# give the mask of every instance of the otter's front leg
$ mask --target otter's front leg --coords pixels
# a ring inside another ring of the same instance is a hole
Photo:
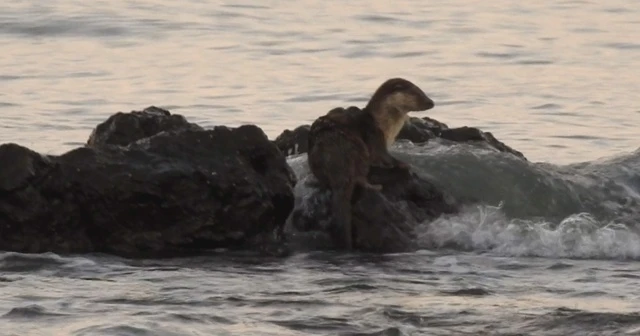
[[[370,159],[371,166],[379,167],[384,168],[393,168],[395,165],[395,158],[391,156],[388,150],[384,136],[378,129],[368,141],[369,152],[371,156]]]
[[[367,140],[370,156],[371,154],[370,160],[371,166],[389,169],[397,168],[409,170],[409,166],[405,163],[392,156],[389,152],[384,134],[377,127],[376,130],[370,134],[364,134],[368,136]]]

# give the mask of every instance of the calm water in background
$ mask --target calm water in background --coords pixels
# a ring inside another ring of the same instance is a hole
[[[637,126],[640,122],[640,78],[636,75],[640,66],[640,3],[634,0],[513,2],[500,0],[480,3],[468,0],[438,1],[301,1],[295,2],[263,1],[259,4],[215,1],[12,1],[4,2],[0,14],[0,42],[4,47],[0,57],[0,142],[18,142],[49,153],[59,153],[85,141],[92,127],[113,113],[156,105],[166,107],[204,125],[257,123],[273,138],[286,128],[295,127],[336,106],[362,103],[385,78],[404,75],[424,89],[439,105],[428,114],[452,126],[478,126],[528,155],[532,160],[565,163],[592,159],[638,148]]]
[[[427,114],[452,126],[478,126],[536,161],[566,164],[629,152],[639,148],[640,100],[640,2],[635,0],[518,2],[514,1],[295,1],[227,2],[217,1],[6,1],[0,10],[0,143],[15,142],[46,153],[61,153],[85,142],[92,128],[113,113],[155,105],[164,107],[204,126],[258,123],[272,139],[286,128],[297,127],[336,106],[362,103],[383,80],[399,75],[415,82],[436,101],[437,107]],[[28,256],[0,252],[0,335],[340,335],[472,335],[485,334],[586,335],[640,335],[640,307],[640,241],[633,235],[618,236],[606,230],[579,238],[578,250],[566,249],[567,234],[536,227],[536,235],[512,241],[500,237],[501,250],[464,252],[425,252],[382,257],[320,254],[298,255],[283,261],[239,256],[215,256],[167,261],[131,261],[102,256]],[[487,222],[486,212],[471,212],[450,225],[450,235],[466,223]],[[525,259],[520,255],[545,256]]]

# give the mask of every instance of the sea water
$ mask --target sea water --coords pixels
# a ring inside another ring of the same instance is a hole
[[[377,1],[195,1],[144,0],[140,1],[10,0],[0,5],[0,143],[15,142],[46,154],[59,154],[85,143],[93,127],[115,112],[137,110],[152,105],[168,108],[203,126],[257,124],[273,139],[283,130],[307,123],[335,106],[363,105],[372,91],[388,77],[405,77],[421,87],[437,104],[425,114],[453,127],[474,126],[493,133],[500,140],[525,154],[529,162],[471,145],[434,142],[419,146],[399,141],[392,151],[456,196],[479,199],[457,214],[419,225],[419,252],[384,255],[318,252],[275,258],[224,252],[192,258],[134,261],[105,255],[28,255],[0,251],[0,335],[573,335],[640,335],[640,155],[639,148],[640,93],[640,2],[633,0],[589,1]],[[288,160],[301,179],[307,173],[304,154]]]

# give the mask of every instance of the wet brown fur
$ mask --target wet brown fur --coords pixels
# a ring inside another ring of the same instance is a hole
[[[409,81],[399,78],[393,78],[382,84],[373,95],[364,109],[353,107],[332,109],[325,115],[315,120],[310,129],[308,147],[308,159],[310,170],[319,182],[329,188],[332,193],[332,212],[336,226],[340,229],[344,248],[352,250],[351,204],[354,191],[356,187],[381,190],[382,186],[370,184],[367,179],[370,167],[374,166],[407,168],[406,164],[392,156],[388,151],[408,117],[407,112],[428,110],[434,106],[433,101],[420,89]]]

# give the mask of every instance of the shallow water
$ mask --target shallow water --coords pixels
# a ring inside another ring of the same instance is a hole
[[[637,334],[640,330],[638,275],[639,263],[625,262],[506,258],[492,255],[434,253],[426,252],[381,256],[361,255],[332,255],[324,253],[298,255],[285,261],[226,255],[181,260],[136,262],[103,257],[87,257],[61,258],[53,255],[25,256],[6,254],[0,258],[3,273],[1,290],[6,313],[1,318],[5,335],[350,335],[521,335],[584,335],[586,331],[596,335]]]
[[[427,114],[451,126],[478,126],[541,164],[520,163],[500,154],[434,142],[423,148],[399,143],[394,150],[455,195],[480,199],[479,203],[450,218],[442,218],[418,228],[424,249],[416,253],[384,256],[306,253],[279,260],[222,253],[190,259],[133,261],[104,256],[67,256],[0,253],[0,335],[576,335],[640,335],[640,233],[640,153],[638,147],[640,69],[640,2],[632,0],[529,2],[498,1],[350,1],[247,2],[146,0],[133,2],[29,1],[4,1],[0,15],[0,119],[0,143],[15,142],[46,153],[61,153],[85,142],[93,127],[111,114],[157,104],[204,126],[256,123],[273,139],[284,129],[307,123],[336,105],[361,104],[386,77],[404,76],[423,88],[437,105]],[[305,176],[303,157],[289,160],[300,177]]]

